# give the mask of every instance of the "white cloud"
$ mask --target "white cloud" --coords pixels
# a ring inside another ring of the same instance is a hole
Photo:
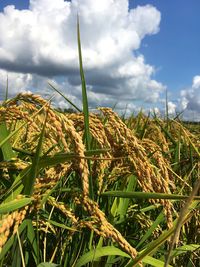
[[[55,1],[49,0],[31,0],[29,10],[18,10],[13,6],[7,6],[0,15],[0,60],[1,76],[5,76],[3,69],[8,71],[12,92],[28,89],[34,91],[37,85],[47,90],[44,84],[46,79],[51,78],[56,81],[61,80],[60,87],[78,103],[81,101],[76,30],[76,17],[78,11],[80,19],[81,36],[83,60],[88,88],[89,100],[92,106],[104,103],[108,105],[118,101],[127,104],[135,100],[143,100],[147,102],[156,102],[164,88],[162,84],[151,78],[156,69],[146,63],[144,57],[134,52],[139,48],[144,37],[158,32],[161,16],[159,11],[151,5],[140,6],[129,11],[128,0],[103,0],[99,1],[89,0],[75,0],[69,1],[59,0]]]
[[[8,88],[10,92],[11,90],[13,94],[17,94],[15,93],[26,91],[28,87],[29,88],[32,83],[33,85],[33,77],[31,74],[13,73],[11,72],[7,73],[6,71],[2,70],[0,70],[0,87],[2,88],[1,93],[2,91],[2,95],[4,95],[7,85],[7,77],[8,79]]]
[[[191,88],[187,89],[181,91],[182,101],[186,108],[188,110],[200,112],[200,76],[196,76],[193,78],[193,82]]]
[[[198,75],[194,77],[193,80],[192,88],[197,89],[199,89],[200,87],[200,75],[199,77]]]
[[[130,11],[131,23],[134,27],[141,39],[147,34],[154,34],[158,32],[159,31],[160,15],[161,14],[158,14],[156,9],[149,5],[145,5],[147,6],[139,6],[136,8]],[[156,28],[155,26],[156,24]]]
[[[176,104],[170,101],[168,101],[168,114],[171,115],[175,115],[176,111]]]
[[[196,75],[198,76],[194,76],[193,79],[192,85],[188,88],[180,91],[180,97],[178,105],[178,110],[180,111],[184,111],[183,115],[184,119],[189,120],[193,120],[200,121],[200,79],[200,75]]]

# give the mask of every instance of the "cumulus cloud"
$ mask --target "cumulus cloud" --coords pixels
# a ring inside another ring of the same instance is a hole
[[[23,92],[27,90],[31,87],[29,86],[34,83],[33,78],[34,77],[30,74],[15,73],[9,72],[9,74],[5,71],[4,70],[0,70],[0,83],[1,93],[0,97],[3,98],[1,97],[5,96],[5,92],[7,87],[7,77],[8,79],[8,89],[13,93],[11,94],[15,94],[19,92]]]
[[[176,104],[171,101],[168,101],[168,114],[170,115],[174,115],[176,112]]]
[[[46,78],[38,75],[33,75],[29,73],[25,73],[8,72],[4,70],[0,69],[0,89],[1,87],[0,94],[1,99],[4,95],[5,97],[5,92],[7,85],[7,78],[8,80],[8,92],[10,96],[13,96],[21,92],[31,91],[37,93],[43,93],[44,96],[46,90],[50,90],[49,89]],[[50,93],[46,94],[46,95],[50,95],[48,94]]]
[[[178,111],[181,112],[183,111],[183,117],[185,120],[189,120],[200,121],[200,79],[200,75],[198,75],[193,77],[192,85],[189,87],[183,90],[181,90],[180,95],[180,97],[178,101],[177,108]]]
[[[188,110],[200,112],[200,76],[196,76],[193,78],[193,82],[191,88],[187,89],[181,91],[181,101],[182,107]]]
[[[10,73],[9,77],[13,92],[28,89],[34,91],[36,85],[45,88],[44,83],[45,79],[51,78],[58,83],[67,94],[78,103],[81,99],[76,30],[76,18],[78,13],[80,18],[81,36],[83,60],[88,88],[89,101],[92,106],[105,104],[109,105],[118,101],[125,105],[135,100],[142,101],[149,103],[156,102],[164,88],[162,84],[152,78],[155,72],[154,67],[147,64],[143,55],[138,53],[142,40],[147,35],[156,34],[159,30],[161,15],[159,11],[151,5],[139,6],[130,10],[128,0],[103,0],[99,1],[87,0],[75,0],[69,1],[59,0],[55,1],[49,0],[30,0],[29,10],[18,10],[12,5],[5,7],[0,16],[0,66],[1,70],[0,77],[5,75],[5,70]]]

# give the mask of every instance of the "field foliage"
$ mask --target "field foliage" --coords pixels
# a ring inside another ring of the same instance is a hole
[[[52,108],[49,102],[36,95],[24,93],[2,103],[0,110],[0,176],[1,203],[0,208],[1,219],[0,224],[0,258],[1,266],[36,266],[43,262],[51,262],[63,266],[94,266],[136,266],[140,261],[145,266],[163,266],[172,242],[170,240],[176,232],[176,240],[171,252],[171,264],[175,266],[199,266],[199,247],[200,239],[198,183],[199,175],[199,138],[176,120],[164,120],[146,117],[142,113],[135,117],[121,118],[110,108],[99,108],[98,112],[88,114],[89,127],[87,135],[85,129],[84,112],[70,113],[59,112]],[[181,228],[177,230],[177,222]]]

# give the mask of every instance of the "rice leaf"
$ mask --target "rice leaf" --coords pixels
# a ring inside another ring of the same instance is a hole
[[[31,203],[32,202],[32,198],[30,198],[24,197],[26,198],[17,199],[16,201],[16,199],[9,202],[3,203],[0,205],[0,214],[3,214],[8,213],[23,207]]]
[[[29,173],[31,168],[31,166],[28,166],[28,167],[21,171],[17,177],[16,175],[16,178],[12,185],[7,191],[4,196],[5,198],[4,202],[11,201],[9,200],[15,199],[16,196],[20,194],[21,194],[22,191],[24,187],[23,183],[23,179],[25,179]]]
[[[5,101],[7,101],[8,97],[8,88],[9,90],[8,81],[8,76],[7,74],[6,84],[6,88],[5,97]]]
[[[187,244],[189,245],[185,245],[178,247],[172,251],[171,256],[172,260],[175,257],[180,256],[178,255],[184,254],[188,252],[190,252],[200,250],[200,245],[198,244]]]
[[[59,164],[64,163],[68,161],[73,160],[76,158],[78,159],[79,157],[80,156],[72,152],[68,152],[70,153],[61,153],[51,156],[44,156],[39,159],[38,164],[39,168],[44,168],[50,166],[54,166],[57,164]],[[86,158],[89,157],[96,155],[99,155],[108,150],[99,149],[101,150],[90,150],[85,152],[85,156]]]
[[[86,143],[86,147],[88,151],[90,148],[90,138],[89,121],[89,115],[88,102],[86,86],[84,71],[83,69],[82,56],[81,46],[80,33],[79,19],[77,15],[77,34],[78,44],[79,62],[80,73],[82,88],[82,97],[83,105],[84,121],[85,133]]]
[[[28,176],[25,180],[24,178],[24,194],[26,195],[30,195],[32,194],[35,181],[38,171],[39,168],[38,167],[39,160],[42,149],[42,145],[44,136],[46,123],[47,119],[47,114],[45,120],[45,121],[41,132],[39,140],[36,151],[35,155],[33,159],[29,175]]]
[[[38,267],[59,267],[60,265],[48,262],[43,262],[45,263],[40,263],[40,264],[36,266]]]
[[[3,142],[4,142],[2,146],[1,145],[1,150],[3,155],[3,159],[5,160],[9,160],[15,157],[16,157],[16,153],[12,150],[12,148],[11,144],[7,138],[9,135],[9,133],[7,129],[6,124],[5,122],[1,122],[0,125],[0,143]]]
[[[125,215],[126,215],[130,200],[130,198],[120,198],[119,203],[116,207],[115,216],[117,219],[116,223],[118,224],[122,223],[125,219]],[[128,183],[125,187],[123,192],[128,192],[133,191],[133,189],[136,184],[136,177],[133,175],[131,175],[127,178],[129,178],[129,182]]]
[[[150,256],[146,256],[142,261],[143,263],[148,264],[151,266],[156,267],[164,267],[164,262],[160,260],[154,258]],[[174,267],[171,265],[169,265],[169,267]]]
[[[79,18],[77,15],[77,35],[78,45],[79,63],[80,75],[81,79],[82,91],[82,101],[83,105],[84,121],[84,126],[86,145],[86,150],[90,150],[90,145],[91,139],[89,125],[89,113],[88,102],[86,86],[85,77],[83,68],[82,57],[81,44],[80,33]],[[94,195],[93,182],[91,175],[89,175],[89,190],[90,198],[93,199],[94,199]],[[88,160],[89,170],[90,168],[90,161]]]
[[[198,180],[197,180],[191,193],[189,197],[186,201],[185,204],[181,210],[177,221],[175,226],[175,230],[172,237],[170,244],[169,249],[165,263],[164,267],[168,267],[169,264],[171,260],[171,253],[174,247],[175,242],[178,240],[181,228],[184,223],[184,218],[185,218],[187,214],[190,209],[191,204],[194,199],[195,199],[195,195],[196,195],[200,187],[200,179]]]
[[[134,192],[115,191],[107,191],[103,193],[102,192],[101,196],[112,197],[127,198],[144,199],[168,199],[177,200],[181,200],[189,198],[189,196],[173,194],[159,193]],[[200,200],[200,196],[194,196],[193,200]]]
[[[58,93],[71,105],[75,108],[75,110],[79,111],[77,112],[82,112],[82,110],[80,109],[72,102],[58,89],[49,82],[48,81],[49,86]]]
[[[95,261],[95,260],[105,256],[109,256],[111,255],[118,256],[116,255],[123,257],[130,258],[130,256],[128,254],[113,246],[107,246],[103,247],[97,248],[94,250],[92,250],[87,253],[86,253],[82,256],[81,257],[77,262],[75,266],[76,267],[86,266],[84,265],[87,264],[87,263]]]
[[[37,246],[36,237],[34,229],[32,222],[32,220],[30,219],[26,219],[25,221],[27,228],[27,239],[29,243],[29,245],[31,248],[31,253],[35,261],[36,264],[37,262]]]
[[[48,222],[55,226],[59,227],[66,230],[73,231],[77,231],[79,230],[66,226],[65,224],[59,223],[53,220],[48,219]]]
[[[151,236],[153,232],[156,228],[165,218],[164,214],[162,213],[164,212],[161,212],[151,226],[146,232],[138,244],[137,243],[136,249],[137,249]]]
[[[147,256],[150,254],[155,253],[162,244],[171,236],[172,236],[176,229],[175,224],[177,221],[177,219],[174,223],[173,227],[165,231],[155,240],[149,243],[147,247],[141,252],[139,254],[135,259],[130,261],[128,265],[125,267],[134,267]],[[189,212],[188,212],[187,216],[185,216],[183,223],[187,222],[191,218],[193,214]],[[197,202],[193,202],[191,206],[191,210],[195,208],[198,205]],[[166,262],[165,263],[166,265]]]

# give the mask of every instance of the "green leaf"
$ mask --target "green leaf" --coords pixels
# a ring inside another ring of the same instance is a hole
[[[200,250],[200,245],[198,244],[187,244],[189,245],[184,245],[177,248],[173,250],[171,254],[171,258],[173,258],[182,254],[189,252]]]
[[[19,132],[20,129],[24,127],[24,126],[28,124],[28,122],[25,122],[21,124],[21,125],[8,135],[2,140],[0,140],[0,148],[1,148],[7,143],[9,139],[13,137],[17,132]]]
[[[146,250],[144,250],[138,254],[138,255],[135,259],[130,261],[130,263],[125,267],[134,267],[147,256],[150,254],[154,253],[158,248],[160,246],[173,234],[176,228],[176,226],[177,218],[174,222],[174,223],[173,227],[165,231],[155,240],[149,243],[145,249]],[[191,210],[195,209],[199,202],[195,201],[190,205]],[[188,213],[187,217],[184,218],[184,223],[186,222],[192,217],[193,213],[191,212],[192,213]]]
[[[5,101],[7,101],[8,97],[8,88],[9,90],[8,81],[8,76],[7,74],[6,87],[6,92],[5,97]]]
[[[90,138],[89,121],[89,116],[88,103],[86,85],[84,73],[82,59],[81,43],[80,36],[80,32],[79,19],[77,16],[77,31],[78,47],[79,59],[80,73],[82,88],[82,97],[83,105],[84,121],[85,131],[86,143],[86,147],[88,151],[90,148]]]
[[[3,159],[6,160],[10,160],[10,159],[15,157],[16,155],[17,154],[13,152],[12,147],[9,141],[10,140],[7,140],[8,135],[9,137],[9,133],[7,129],[6,124],[7,123],[4,122],[0,123],[0,143],[3,142],[5,143],[1,146],[2,153],[3,155]]]
[[[31,203],[32,202],[32,198],[23,198],[19,199],[16,199],[6,203],[1,204],[0,207],[0,214],[3,214],[8,213],[23,207]]]
[[[169,247],[167,257],[166,255],[165,267],[167,267],[169,264],[171,260],[171,253],[173,249],[177,239],[179,236],[181,229],[181,228],[184,223],[185,218],[190,211],[191,209],[195,204],[195,202],[197,203],[197,201],[194,201],[194,196],[197,194],[200,187],[200,179],[198,180],[197,180],[191,193],[189,198],[186,200],[184,205],[181,210],[175,226],[175,230],[172,237]]]
[[[27,227],[27,239],[29,242],[29,246],[31,246],[31,252],[33,257],[35,261],[36,264],[37,262],[37,246],[36,237],[33,226],[32,221],[31,219],[27,219],[25,220]]]
[[[161,212],[151,226],[146,232],[143,236],[139,243],[137,244],[136,249],[137,249],[151,236],[153,232],[156,228],[165,218],[164,214],[162,213],[164,212]]]
[[[78,159],[79,157],[79,155],[72,152],[68,152],[70,153],[61,153],[51,156],[44,156],[40,158],[39,157],[38,166],[39,168],[43,168],[57,165],[58,164],[64,163],[68,161],[73,160],[76,158]],[[85,152],[85,156],[87,157],[90,157],[94,155],[99,155],[108,151],[107,149],[101,149],[97,150],[90,150]]]
[[[81,257],[77,262],[75,266],[75,267],[79,267],[84,266],[88,263],[94,261],[99,258],[101,257],[114,255],[123,257],[130,258],[130,256],[128,254],[113,246],[104,246],[106,247],[101,247],[94,250],[92,250],[82,256]]]
[[[124,198],[126,199],[121,199],[118,207],[118,212],[122,218],[123,217],[126,215],[129,205],[129,203],[130,199],[128,199]],[[129,181],[127,186],[126,186],[124,191],[126,192],[130,192],[134,190],[133,188],[135,188],[136,182],[137,180],[135,176],[133,175],[131,175],[127,178],[129,178]]]
[[[17,195],[21,194],[22,191],[24,187],[23,182],[22,184],[23,179],[25,179],[28,175],[30,171],[31,167],[29,166],[27,167],[19,173],[19,174],[16,178],[12,185],[7,191],[4,196],[5,197],[6,197],[4,201],[4,202],[8,202],[13,199],[15,199]]]
[[[46,262],[42,263],[40,263],[40,264],[36,266],[38,267],[59,267],[60,265],[52,263]]]
[[[79,112],[82,112],[77,106],[66,97],[63,93],[50,83],[48,83],[50,87],[58,93],[71,105]]]
[[[125,267],[133,267],[137,266],[137,264],[141,261],[143,261],[145,257],[152,253],[162,244],[173,234],[175,227],[173,227],[168,230],[162,233],[159,238],[158,238],[150,243],[149,244],[145,250],[138,254],[138,255],[135,259],[131,260],[129,264]]]
[[[154,258],[150,256],[146,256],[142,261],[142,262],[150,265],[150,266],[159,267],[164,267],[164,262],[160,260]],[[168,265],[168,267],[173,267],[172,265]]]
[[[48,222],[55,226],[68,230],[73,231],[79,231],[77,229],[66,226],[65,224],[59,223],[55,221],[48,219]]]
[[[116,203],[113,203],[112,212],[112,213],[116,218],[116,222],[117,224],[122,223],[125,219],[125,215],[126,215],[129,204],[130,199],[128,198],[120,198],[120,200],[116,199],[115,200]],[[129,192],[133,191],[136,183],[136,177],[134,175],[130,175],[128,178],[128,185],[124,184],[124,191],[121,192]]]
[[[187,199],[189,196],[173,194],[159,193],[134,192],[115,191],[114,191],[109,191],[102,193],[101,196],[112,197],[128,198],[143,199],[167,199],[180,200]],[[196,200],[200,200],[200,196],[196,196],[192,199]]]
[[[37,176],[38,172],[38,165],[40,157],[41,152],[42,150],[42,146],[45,130],[46,123],[47,119],[47,113],[46,115],[45,121],[40,135],[40,136],[36,151],[36,152],[33,159],[30,172],[28,176],[24,180],[24,194],[27,195],[31,195],[33,191],[35,180]]]
[[[47,156],[39,158],[38,163],[38,167],[40,168],[44,168],[57,165],[58,164],[64,163],[68,161],[72,160],[77,157],[78,157],[78,155],[74,153],[61,153],[63,154],[59,154],[51,156]]]
[[[83,68],[82,57],[81,44],[80,35],[79,18],[77,15],[77,35],[78,45],[79,63],[80,75],[81,79],[82,89],[82,101],[83,105],[84,121],[84,127],[85,133],[84,131],[86,143],[86,150],[90,150],[90,143],[91,139],[89,125],[89,115],[88,102],[86,86],[85,77]],[[89,175],[89,194],[91,199],[94,199],[94,193],[93,184],[93,180],[91,175]],[[88,159],[88,165],[90,170],[90,162]]]

